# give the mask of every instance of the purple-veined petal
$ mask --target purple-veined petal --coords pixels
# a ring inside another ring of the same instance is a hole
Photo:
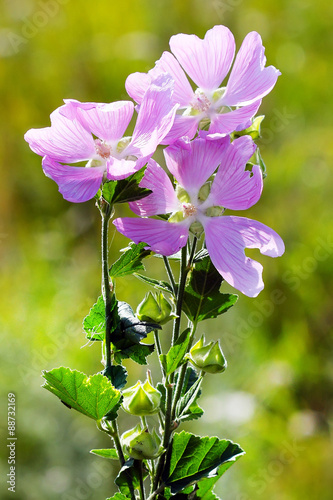
[[[129,95],[133,100],[139,104],[141,104],[145,93],[151,84],[151,80],[152,80],[151,76],[147,73],[136,72],[129,75],[126,80],[125,85],[126,90]]]
[[[246,105],[265,96],[271,91],[275,84],[280,73],[274,66],[265,67],[266,61],[265,52],[260,35],[256,32],[250,32],[245,38],[239,51],[236,57],[222,101],[224,105],[233,106]]]
[[[187,116],[176,114],[173,125],[171,129],[161,142],[162,145],[170,145],[174,143],[183,137],[188,137],[186,138],[192,139],[195,135],[197,131],[198,126],[200,119],[200,115],[192,116]]]
[[[156,68],[166,73],[170,74],[174,81],[173,103],[176,104],[178,103],[181,107],[188,107],[194,97],[194,93],[192,88],[182,68],[176,58],[169,52],[165,51],[160,59],[156,63]]]
[[[141,167],[136,160],[117,159],[117,158],[110,157],[106,162],[107,178],[109,180],[121,180],[126,178],[138,171]]]
[[[228,147],[223,150],[221,157],[221,164],[212,184],[210,193],[203,205],[212,206],[222,206],[229,209],[236,210],[243,210],[247,209],[256,203],[260,198],[263,186],[263,182],[261,170],[258,165],[253,165],[252,172],[245,170],[246,164],[253,154],[256,148],[255,142],[248,136],[243,136],[233,141]]]
[[[49,157],[44,157],[42,163],[44,174],[54,180],[59,185],[59,191],[67,201],[77,203],[84,202],[93,198],[96,194],[102,182],[105,169],[105,166],[88,168],[82,167],[74,167],[61,164]]]
[[[84,103],[74,100],[65,100],[66,104],[60,113],[70,118],[77,118],[87,130],[99,138],[106,141],[119,141],[123,136],[131,120],[134,110],[134,104],[130,101],[120,101],[106,104],[102,103]]]
[[[214,265],[219,272],[228,283],[249,297],[256,297],[264,287],[262,279],[262,272],[263,268],[261,264],[245,255],[244,248],[258,248],[262,254],[274,257],[281,256],[284,251],[284,245],[282,240],[276,232],[263,224],[246,218],[229,216],[207,218],[204,225],[205,229],[206,245],[212,261]]]
[[[170,75],[162,74],[153,82],[145,94],[139,109],[138,116],[131,142],[124,151],[127,155],[134,154],[137,156],[149,156],[153,154],[158,146],[172,127],[178,105],[172,105],[172,98],[173,81]]]
[[[25,134],[24,138],[28,142],[31,149],[36,153],[42,156],[48,156],[58,161],[71,163],[79,161],[88,160],[96,156],[94,142],[92,135],[76,120],[71,120],[61,114],[62,106],[54,111],[51,115],[51,127],[36,129],[31,129]]]
[[[210,30],[208,30],[203,40],[195,35],[178,34],[171,37],[170,42],[170,46],[171,50],[189,76],[201,89],[213,91],[219,87],[227,74],[230,68],[235,52],[235,43],[233,35],[227,27],[223,26],[216,26]]]
[[[144,241],[156,253],[167,256],[177,253],[187,242],[189,232],[187,224],[181,223],[170,223],[164,220],[160,220],[140,218],[129,218],[128,217],[115,219],[113,222],[119,232],[131,239],[137,244]]]
[[[221,114],[216,114],[214,115],[207,134],[204,134],[208,140],[213,140],[218,139],[236,130],[242,130],[246,128],[251,124],[250,120],[257,112],[261,104],[261,99],[251,104],[229,112]]]
[[[164,152],[166,163],[169,170],[174,176],[182,187],[192,196],[196,196],[199,190],[217,168],[220,163],[223,149],[229,144],[229,137],[215,141],[206,141],[205,139],[197,138],[191,142],[179,140],[176,144],[165,149]]]
[[[138,215],[145,217],[160,214],[167,214],[179,210],[179,202],[175,192],[175,190],[166,172],[152,159],[150,159],[143,178],[139,186],[152,190],[152,193],[138,201],[129,203],[131,210]]]

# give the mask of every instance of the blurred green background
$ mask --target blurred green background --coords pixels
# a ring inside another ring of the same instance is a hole
[[[2,0],[0,17],[1,181],[0,185],[1,341],[1,461],[2,499],[37,500],[103,500],[115,491],[111,480],[118,466],[89,454],[89,449],[108,446],[108,439],[98,432],[93,421],[69,410],[42,388],[40,372],[63,364],[91,374],[101,370],[99,345],[87,346],[80,324],[99,294],[100,280],[99,257],[100,219],[92,201],[81,205],[68,204],[58,192],[56,184],[43,175],[40,158],[32,153],[22,138],[26,129],[49,126],[49,115],[65,98],[105,102],[127,98],[124,83],[128,73],[149,70],[167,47],[170,36],[179,32],[194,33],[201,37],[215,24],[225,24],[234,32],[238,48],[247,32],[257,29],[263,37],[268,63],[277,66],[283,74],[272,93],[264,99],[261,112],[267,115],[262,128],[261,150],[268,169],[263,197],[246,215],[273,227],[286,241],[286,253],[281,259],[258,258],[264,265],[265,289],[256,300],[241,296],[237,306],[227,314],[200,327],[209,338],[220,338],[230,366],[224,375],[206,377],[201,405],[206,411],[204,418],[185,427],[193,432],[229,438],[239,442],[247,453],[220,481],[217,492],[223,500],[332,500],[332,454],[331,437],[333,380],[332,341],[333,246],[332,123],[332,96],[333,4],[327,1],[293,0],[247,2],[243,0],[129,0],[122,2],[75,0]],[[17,394],[17,494],[7,492],[6,408],[8,392]],[[142,283],[132,278],[118,284],[118,296],[136,307],[145,291]],[[115,256],[128,240],[111,232],[111,254]],[[145,369],[128,363],[130,383],[145,377]],[[152,258],[147,265],[152,276],[163,277],[158,261]]]

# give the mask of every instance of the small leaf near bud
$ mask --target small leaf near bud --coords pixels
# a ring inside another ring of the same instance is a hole
[[[221,373],[225,370],[227,366],[227,362],[224,356],[220,346],[219,341],[213,341],[206,345],[204,345],[204,336],[202,336],[200,340],[191,348],[189,356],[189,361],[197,368],[205,372],[212,373]]]

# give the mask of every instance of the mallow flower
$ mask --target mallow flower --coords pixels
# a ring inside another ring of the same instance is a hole
[[[135,105],[130,101],[121,101],[108,104],[100,103],[84,103],[74,100],[65,100],[65,104],[54,111],[51,115],[51,127],[29,130],[24,137],[34,152],[44,157],[42,163],[44,173],[58,184],[59,190],[65,199],[72,202],[84,202],[95,196],[103,180],[114,180],[123,179],[139,170],[155,152],[157,146],[169,131],[173,123],[177,105],[172,103],[173,82],[170,76],[164,74],[157,77],[147,89],[143,98],[132,137],[123,137],[133,115]],[[86,167],[66,165],[86,161]]]
[[[261,170],[258,165],[254,165],[251,171],[245,169],[247,163],[255,151],[255,144],[249,136],[242,136],[231,143],[229,136],[212,142],[198,137],[190,142],[184,139],[165,149],[164,153],[167,166],[177,182],[176,190],[167,174],[154,160],[150,160],[141,183],[141,187],[148,187],[153,192],[146,197],[130,204],[131,209],[142,218],[125,217],[116,219],[114,223],[117,229],[136,243],[144,242],[156,253],[168,256],[176,253],[187,243],[190,231],[199,237],[204,230],[206,248],[216,269],[228,283],[246,295],[254,298],[263,289],[262,272],[263,268],[261,264],[245,255],[245,248],[259,248],[261,253],[273,257],[281,256],[284,251],[283,241],[277,233],[260,222],[243,217],[224,215],[225,209],[236,210],[245,210],[255,204],[261,196],[263,182]],[[164,214],[170,214],[167,220],[158,219],[149,217]]]
[[[202,135],[207,135],[208,139],[215,139],[226,135],[236,130],[243,130],[249,126],[261,103],[261,99],[271,91],[281,73],[273,66],[265,67],[266,60],[260,35],[256,31],[247,34],[236,57],[227,84],[223,83],[232,65],[235,53],[235,41],[231,32],[227,27],[220,25],[208,30],[203,40],[195,35],[179,34],[172,36],[170,40],[171,53],[166,51],[156,63],[155,67],[147,73],[133,73],[126,79],[126,91],[137,103],[141,105],[145,91],[158,73],[168,72],[176,82],[172,101],[180,105],[171,131],[163,140],[163,144],[170,144],[183,136],[194,137],[199,126]],[[196,86],[195,92],[186,76],[186,72]]]

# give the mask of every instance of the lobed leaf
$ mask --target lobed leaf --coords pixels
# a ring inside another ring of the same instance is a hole
[[[171,347],[169,351],[166,355],[162,354],[160,355],[160,359],[165,369],[166,375],[169,375],[175,371],[181,365],[187,361],[184,358],[187,351],[189,341],[190,333],[190,328],[187,328],[180,336],[174,346]]]
[[[145,270],[142,260],[153,253],[149,250],[145,250],[146,244],[144,243],[140,243],[136,245],[135,243],[131,242],[129,246],[115,263],[111,266],[110,271],[110,277],[115,278],[121,277],[135,273],[141,270]]]
[[[167,457],[166,464],[163,474],[163,480],[165,484],[171,488],[171,493],[174,494],[179,492],[191,484],[201,480],[201,479],[214,476],[218,473],[218,468],[222,467],[221,476],[244,452],[239,445],[228,440],[221,440],[216,437],[202,437],[183,431],[174,435],[171,447]]]
[[[43,371],[43,375],[45,382],[42,387],[54,394],[66,405],[95,420],[99,420],[112,411],[120,405],[121,397],[120,391],[113,387],[110,381],[101,374],[95,374],[90,377],[79,371],[64,367],[60,367],[49,371]]]
[[[145,171],[145,167],[125,179],[116,181],[109,181],[103,184],[102,195],[105,200],[111,205],[118,203],[132,202],[143,198],[152,193],[152,191],[146,188],[139,187],[139,184],[143,177]]]

